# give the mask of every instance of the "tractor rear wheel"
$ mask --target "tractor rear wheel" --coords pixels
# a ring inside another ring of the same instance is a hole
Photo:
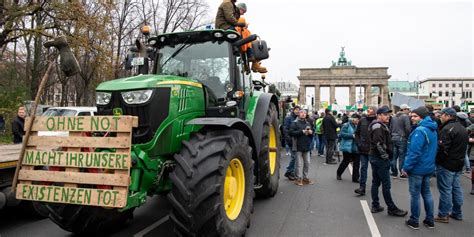
[[[178,235],[187,236],[243,236],[249,223],[253,201],[253,161],[251,157],[251,150],[248,139],[240,130],[221,130],[219,131],[211,131],[204,134],[198,133],[192,135],[190,141],[183,141],[183,147],[180,153],[175,155],[176,165],[174,171],[170,174],[170,178],[173,183],[173,190],[167,195],[172,207],[171,218],[176,226],[175,231]]]
[[[50,211],[49,218],[64,230],[78,234],[90,234],[99,236],[102,235],[108,235],[116,232],[123,228],[128,219],[133,218],[133,208],[122,212],[120,212],[116,209],[106,209],[101,207],[87,206],[64,204],[45,204],[50,206],[48,208]]]
[[[278,189],[280,174],[279,170],[280,168],[280,136],[278,124],[278,117],[275,105],[271,102],[263,125],[263,129],[259,154],[257,163],[258,165],[258,175],[261,187],[255,190],[257,197],[261,197],[265,198],[274,196]]]

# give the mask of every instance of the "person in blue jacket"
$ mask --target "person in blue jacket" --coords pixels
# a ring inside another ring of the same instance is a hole
[[[340,139],[340,145],[339,149],[343,152],[343,160],[340,164],[337,170],[337,180],[342,180],[341,176],[351,161],[353,164],[352,182],[359,183],[359,163],[360,165],[359,154],[357,144],[355,140],[355,133],[358,123],[360,119],[360,115],[356,114],[353,114],[348,122],[344,123],[341,130],[339,135]]]
[[[434,205],[432,195],[430,189],[430,179],[435,171],[435,159],[437,152],[437,144],[438,140],[437,131],[437,123],[430,118],[428,109],[423,106],[412,111],[411,116],[412,123],[417,124],[416,128],[409,136],[407,153],[402,172],[408,176],[409,186],[409,191],[411,199],[411,216],[406,222],[407,226],[413,229],[419,229],[420,206],[419,202],[420,193],[423,199],[426,217],[422,223],[429,228],[434,228]]]

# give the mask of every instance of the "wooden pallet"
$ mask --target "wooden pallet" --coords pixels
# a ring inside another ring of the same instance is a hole
[[[132,128],[138,126],[138,118],[130,116],[78,116],[76,117],[36,117],[33,123],[30,137],[27,142],[27,146],[19,172],[16,194],[17,199],[57,203],[87,205],[115,208],[121,208],[126,206],[128,191],[128,187],[130,183],[131,150],[131,138]],[[68,131],[70,136],[38,136],[38,131]],[[114,136],[92,137],[90,132],[108,132]],[[98,152],[98,147],[104,151]]]

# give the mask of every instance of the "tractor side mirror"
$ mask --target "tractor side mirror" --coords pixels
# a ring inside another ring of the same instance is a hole
[[[60,36],[51,41],[44,43],[44,47],[48,48],[53,47],[54,47],[59,51],[60,59],[60,66],[61,70],[65,73],[66,76],[73,76],[79,73],[80,72],[80,68],[78,63],[75,57],[70,48],[65,36]]]
[[[257,35],[253,34],[248,37],[244,38],[234,42],[235,43],[232,43],[233,46],[239,48],[237,47],[241,47],[243,45],[253,41],[257,39]]]
[[[256,40],[252,42],[252,48],[254,52],[254,55],[255,59],[259,61],[262,60],[269,58],[269,50],[270,50],[267,46],[266,41],[262,40]]]

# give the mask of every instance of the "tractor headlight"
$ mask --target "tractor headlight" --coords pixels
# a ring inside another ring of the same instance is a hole
[[[136,90],[138,91],[133,91],[121,92],[122,97],[124,101],[128,104],[139,104],[146,103],[151,97],[153,91],[151,90]]]
[[[111,98],[111,93],[105,92],[96,92],[96,104],[99,105],[106,105],[110,102]]]

